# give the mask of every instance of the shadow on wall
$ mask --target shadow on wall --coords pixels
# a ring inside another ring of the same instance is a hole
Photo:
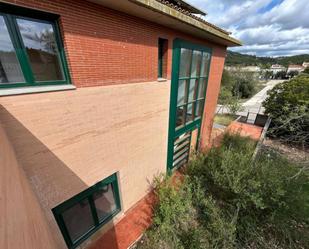
[[[21,123],[0,104],[0,120],[7,135],[15,151],[18,162],[25,172],[29,181],[31,182],[31,186],[34,191],[47,218],[50,231],[53,235],[55,240],[58,245],[57,248],[66,248],[63,238],[57,225],[51,210],[54,207],[89,187],[65,164],[38,139]],[[119,249],[115,229],[113,224],[109,224],[110,228],[108,232],[110,235],[108,249]]]

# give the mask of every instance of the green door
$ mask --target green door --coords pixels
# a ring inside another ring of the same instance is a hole
[[[173,46],[173,55],[172,78],[170,105],[170,110],[169,129],[167,166],[169,170],[180,167],[187,162],[190,154],[192,131],[197,129],[199,134],[202,120],[207,88],[208,76],[210,64],[211,52],[209,48],[178,39],[175,39]]]

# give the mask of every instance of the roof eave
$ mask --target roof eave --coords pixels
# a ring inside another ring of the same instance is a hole
[[[230,47],[238,46],[242,46],[242,42],[241,41],[226,34],[226,33],[214,28],[211,26],[206,24],[206,23],[199,21],[172,8],[159,2],[150,0],[128,0],[130,1],[143,6],[149,8],[153,10],[177,19],[196,28],[197,28],[214,35],[218,37],[219,39],[226,40],[226,44],[223,44]]]
[[[207,22],[191,16],[178,10],[177,8],[173,8],[166,5],[158,1],[150,0],[87,0],[104,6],[111,9],[126,13],[130,15],[150,21],[191,35],[198,38],[205,39],[217,44],[223,45],[229,47],[238,46],[242,45],[240,41],[230,36],[228,32]]]

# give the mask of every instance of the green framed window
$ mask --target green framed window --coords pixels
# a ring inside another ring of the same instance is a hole
[[[55,218],[64,238],[68,248],[74,248],[92,235],[96,231],[105,224],[121,210],[117,177],[116,173],[98,183],[52,209]]]
[[[172,74],[172,79],[170,101],[170,111],[169,126],[168,145],[167,166],[168,172],[183,165],[187,162],[190,155],[191,142],[195,150],[198,149],[199,142],[204,109],[206,100],[206,96],[212,53],[212,49],[208,48],[201,44],[198,44],[176,38],[173,43]],[[197,135],[192,136],[192,132]]]
[[[204,105],[207,85],[208,77],[208,71],[210,60],[210,53],[207,51],[197,50],[186,48],[180,48],[180,61],[178,83],[177,98],[176,121],[176,129],[180,129],[193,122],[199,119],[201,119]]]
[[[24,8],[14,6],[0,2],[0,88],[31,86],[45,85],[70,84],[70,79],[63,47],[57,22],[59,16],[35,10],[31,10]]]

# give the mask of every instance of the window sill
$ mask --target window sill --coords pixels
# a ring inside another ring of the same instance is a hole
[[[73,85],[69,84],[64,84],[66,85],[55,85],[41,86],[21,87],[6,89],[0,89],[0,96],[20,95],[23,94],[40,93],[47,92],[60,91],[69,90],[73,90],[77,88]]]
[[[160,82],[166,82],[168,80],[165,78],[158,78],[157,81]]]

